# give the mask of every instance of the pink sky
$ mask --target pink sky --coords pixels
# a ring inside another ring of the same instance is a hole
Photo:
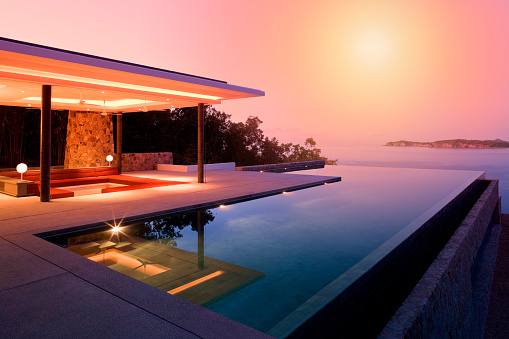
[[[306,137],[313,136],[320,146],[363,144],[378,144],[400,139],[423,141],[452,138],[491,139],[509,139],[509,0],[405,0],[371,1],[358,0],[330,1],[231,1],[227,0],[201,1],[148,0],[142,1],[70,0],[1,0],[0,34],[5,37],[223,80],[233,84],[264,90],[267,97],[226,102],[215,107],[232,115],[233,121],[244,121],[250,115],[256,115],[264,122],[261,127],[267,136],[276,137],[283,142],[303,143]]]

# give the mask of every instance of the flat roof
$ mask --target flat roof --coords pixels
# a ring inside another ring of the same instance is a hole
[[[53,86],[52,109],[65,109],[83,111],[92,111],[113,113],[118,112],[134,112],[144,110],[159,110],[195,106],[199,103],[210,104],[218,104],[225,100],[263,96],[265,92],[255,89],[233,85],[223,81],[197,76],[71,51],[0,37],[0,105],[31,107],[40,107],[41,87],[44,84]]]

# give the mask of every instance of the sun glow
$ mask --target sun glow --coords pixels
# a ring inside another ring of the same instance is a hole
[[[366,64],[374,64],[383,66],[383,64],[389,61],[395,51],[394,41],[394,37],[391,37],[389,32],[374,27],[372,28],[365,29],[358,33],[358,35],[352,47],[355,55],[360,61]]]

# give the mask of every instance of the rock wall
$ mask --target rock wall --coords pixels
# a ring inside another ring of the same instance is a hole
[[[113,124],[112,116],[103,116],[99,114],[70,111],[69,113],[67,129],[67,142],[65,152],[64,168],[100,167],[109,165],[105,158],[109,154],[114,155],[114,147]]]
[[[383,339],[388,338],[482,338],[487,314],[500,230],[500,198],[498,192],[498,180],[493,180],[422,278],[382,332],[379,337]]]
[[[125,172],[133,171],[152,170],[156,169],[157,164],[173,164],[173,157],[172,152],[160,152],[156,153],[126,153],[122,154],[122,171]]]

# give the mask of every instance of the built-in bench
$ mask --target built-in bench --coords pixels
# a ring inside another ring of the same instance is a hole
[[[74,196],[74,192],[59,188],[61,187],[87,185],[91,184],[110,183],[122,184],[127,186],[102,188],[101,193],[107,193],[132,190],[172,185],[185,183],[185,182],[154,179],[122,175],[118,175],[118,167],[95,167],[93,168],[87,168],[51,170],[50,197],[54,199]],[[21,177],[19,173],[15,172],[9,172],[1,173],[0,178],[0,192],[18,197],[30,195],[40,195],[40,171],[30,171],[23,174],[23,181],[20,181]]]

